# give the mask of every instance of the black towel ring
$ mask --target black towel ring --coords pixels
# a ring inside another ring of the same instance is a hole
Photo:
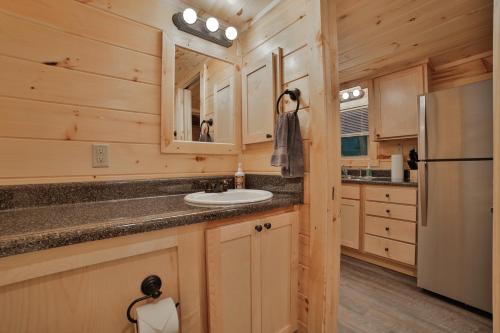
[[[299,102],[300,95],[301,93],[299,89],[296,88],[292,90],[287,89],[278,97],[276,105],[276,113],[279,114],[280,112],[279,108],[279,104],[283,96],[287,94],[289,95],[291,100],[296,101],[296,108],[294,112],[297,113],[299,109],[300,101]]]

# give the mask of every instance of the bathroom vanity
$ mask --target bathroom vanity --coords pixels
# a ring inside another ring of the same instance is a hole
[[[155,274],[162,279],[161,298],[170,297],[179,304],[178,310],[182,332],[255,332],[255,327],[262,327],[262,332],[293,332],[297,324],[298,234],[298,206],[302,201],[302,182],[283,183],[272,176],[257,176],[265,188],[273,192],[273,199],[252,204],[217,207],[199,207],[184,203],[184,191],[196,192],[197,180],[187,184],[182,180],[139,181],[126,183],[90,184],[45,185],[25,187],[3,187],[1,193],[6,205],[24,205],[28,207],[0,210],[3,231],[0,240],[0,301],[2,328],[10,332],[67,332],[83,330],[97,332],[134,332],[134,325],[126,320],[127,306],[135,299],[141,296],[140,283],[147,276]],[[49,205],[36,195],[50,189],[59,191],[50,199],[60,203]],[[38,207],[17,199],[20,193],[30,193],[25,197],[38,198]],[[116,201],[111,196],[113,192],[129,198]],[[160,190],[162,195],[141,197]],[[79,194],[82,202],[69,203]],[[94,201],[103,195],[113,200]],[[249,181],[255,183],[255,177],[249,175]]]

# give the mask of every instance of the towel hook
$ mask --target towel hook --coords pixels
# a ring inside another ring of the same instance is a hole
[[[297,113],[299,109],[300,102],[299,98],[301,93],[299,89],[296,88],[291,90],[287,89],[278,97],[276,105],[276,113],[279,114],[279,104],[283,96],[287,94],[289,95],[291,100],[296,101],[296,108],[294,112]]]

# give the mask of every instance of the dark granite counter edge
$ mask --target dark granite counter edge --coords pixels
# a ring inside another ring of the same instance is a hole
[[[252,204],[220,207],[201,212],[184,214],[176,216],[169,216],[163,217],[160,215],[142,217],[126,220],[121,220],[118,225],[116,221],[104,222],[82,227],[76,227],[69,229],[57,229],[41,233],[26,234],[9,237],[0,240],[0,257],[3,257],[59,247],[129,235],[206,222],[239,216],[243,216],[275,209],[282,208],[291,207],[302,203],[301,198],[296,195],[285,198],[274,198],[268,201]]]
[[[365,185],[385,185],[394,186],[413,187],[417,187],[419,183],[413,182],[405,182],[407,181],[401,182],[384,181],[376,180],[378,181],[368,180],[347,179],[342,179],[342,183],[352,184]]]

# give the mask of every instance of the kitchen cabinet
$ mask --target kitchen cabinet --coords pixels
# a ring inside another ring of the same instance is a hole
[[[260,333],[291,332],[296,331],[297,311],[296,304],[298,269],[298,212],[293,212],[215,228],[206,231],[206,245],[210,332],[219,333],[227,332]]]
[[[415,67],[380,77],[374,79],[374,89],[373,106],[371,110],[375,113],[375,140],[383,140],[397,138],[412,137],[416,137],[418,132],[418,104],[417,97],[426,92],[426,70],[425,65],[421,65]]]
[[[359,200],[346,199],[342,199],[341,206],[341,244],[355,249],[359,249],[359,233],[360,211],[360,204]]]
[[[415,276],[416,252],[416,246],[417,192],[415,187],[386,186],[367,184],[359,185],[343,184],[342,189],[341,226],[341,237],[343,249],[343,253],[382,266]]]
[[[274,131],[274,123],[275,115],[274,104],[276,100],[276,95],[277,77],[275,65],[276,65],[276,56],[270,53],[267,57],[254,63],[246,64],[243,70],[242,77],[243,81],[242,88],[242,128],[243,144],[249,144],[269,141],[273,141]]]

